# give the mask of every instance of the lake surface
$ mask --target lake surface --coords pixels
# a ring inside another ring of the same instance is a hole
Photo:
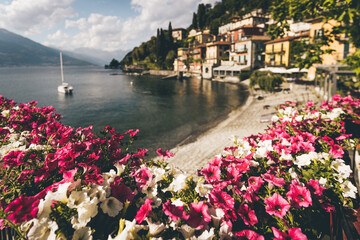
[[[74,93],[70,95],[65,95],[57,92],[57,87],[61,81],[59,67],[17,67],[15,68],[0,68],[0,95],[13,99],[18,103],[28,102],[34,100],[38,101],[38,106],[53,106],[59,114],[63,115],[62,123],[75,127],[87,127],[91,124],[97,132],[107,125],[115,127],[118,132],[124,132],[129,129],[140,129],[139,137],[135,144],[139,147],[146,148],[152,151],[158,148],[169,149],[182,142],[189,137],[203,132],[219,120],[224,118],[234,109],[242,105],[248,96],[246,89],[240,85],[202,80],[195,78],[183,80],[162,80],[161,77],[147,76],[111,75],[112,70],[106,70],[99,67],[64,67],[65,81],[70,83],[74,88]]]

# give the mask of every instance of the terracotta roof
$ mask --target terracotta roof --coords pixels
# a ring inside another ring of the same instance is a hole
[[[222,45],[230,45],[230,43],[229,42],[221,41],[216,41],[218,42],[213,42],[206,46]]]
[[[282,38],[275,39],[268,42],[265,42],[265,44],[269,44],[278,42],[289,41],[299,38],[304,37],[310,36],[309,35],[308,31],[307,33],[305,33],[295,36],[289,36]]]

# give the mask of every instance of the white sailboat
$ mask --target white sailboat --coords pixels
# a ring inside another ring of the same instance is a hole
[[[65,82],[64,81],[63,67],[62,56],[62,52],[60,52],[60,60],[61,72],[61,76],[62,84],[58,86],[58,92],[67,94],[71,94],[73,90],[73,87],[67,83]]]

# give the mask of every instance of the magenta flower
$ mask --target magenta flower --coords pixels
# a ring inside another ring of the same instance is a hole
[[[340,146],[336,144],[334,144],[333,146],[332,144],[330,151],[328,152],[334,156],[334,158],[342,158],[344,153],[343,148]]]
[[[299,228],[291,228],[288,230],[288,234],[285,233],[278,230],[274,227],[270,228],[272,229],[274,236],[273,240],[306,240],[308,239],[306,235],[302,233],[301,229]]]
[[[323,195],[323,191],[327,188],[320,186],[319,181],[320,180],[316,180],[310,179],[308,184],[306,185],[311,186],[312,190],[312,191],[316,196],[321,197]]]
[[[160,148],[158,148],[157,151],[156,151],[159,156],[163,156],[163,159],[166,160],[169,158],[174,156],[174,154],[167,150],[168,151],[162,151],[162,149]]]
[[[149,214],[152,210],[151,203],[154,202],[150,199],[146,199],[144,204],[142,205],[138,211],[136,217],[135,215],[135,220],[136,220],[138,224],[142,223],[143,221]]]
[[[176,206],[171,203],[169,199],[167,202],[163,204],[163,212],[173,220],[171,221],[177,221],[181,219],[186,220],[190,217],[189,216],[184,209],[184,207],[182,206]]]
[[[144,167],[141,168],[136,171],[137,172],[130,174],[135,177],[136,183],[138,187],[142,190],[148,186],[151,182],[153,178],[153,176],[151,172],[148,168]]]
[[[10,151],[8,154],[3,157],[4,165],[5,167],[9,167],[11,168],[23,164],[23,160],[25,156],[25,153],[21,151]]]
[[[192,227],[193,228],[197,228],[199,227],[201,229],[211,221],[211,217],[208,212],[208,206],[202,201],[197,203],[195,202],[190,204],[190,210],[189,217],[187,221],[188,225]]]
[[[275,186],[280,187],[284,186],[285,182],[284,178],[278,178],[273,175],[274,174],[267,173],[265,174],[262,175],[262,176],[264,180],[275,185]]]
[[[216,206],[224,210],[233,210],[234,208],[235,201],[230,195],[225,192],[218,189],[214,189],[209,195],[209,199],[211,204]]]
[[[211,166],[213,165],[208,164],[208,166],[204,168],[200,171],[204,176],[207,181],[211,183],[220,180],[220,176],[221,172],[220,167],[216,166]]]
[[[253,177],[248,178],[249,189],[250,187],[254,192],[258,192],[258,191],[264,182],[261,177],[257,177],[251,176]]]
[[[246,240],[263,240],[265,239],[264,236],[260,235],[255,232],[251,230],[243,230],[239,232],[237,232],[234,234],[238,237],[235,239]]]
[[[4,211],[6,213],[11,213],[6,218],[16,224],[22,223],[26,221],[28,221],[36,217],[38,211],[38,207],[40,199],[35,197],[28,197],[21,195],[21,196],[13,201],[8,205]]]
[[[277,216],[278,217],[282,219],[290,208],[290,206],[289,202],[284,199],[280,194],[276,193],[274,193],[271,197],[265,198],[264,202],[266,205],[265,209],[268,214]]]
[[[291,184],[290,186],[290,190],[286,195],[288,199],[292,201],[295,205],[297,207],[307,207],[310,205],[312,205],[312,200],[310,191],[305,187],[295,184]]]
[[[254,210],[253,210],[246,204],[244,204],[240,206],[237,212],[243,220],[246,225],[250,225],[251,226],[256,224],[257,222],[258,224],[258,220]]]

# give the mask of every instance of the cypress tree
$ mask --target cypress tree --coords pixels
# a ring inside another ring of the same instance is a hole
[[[193,13],[192,26],[195,30],[196,29],[198,28],[197,14],[195,12]]]

